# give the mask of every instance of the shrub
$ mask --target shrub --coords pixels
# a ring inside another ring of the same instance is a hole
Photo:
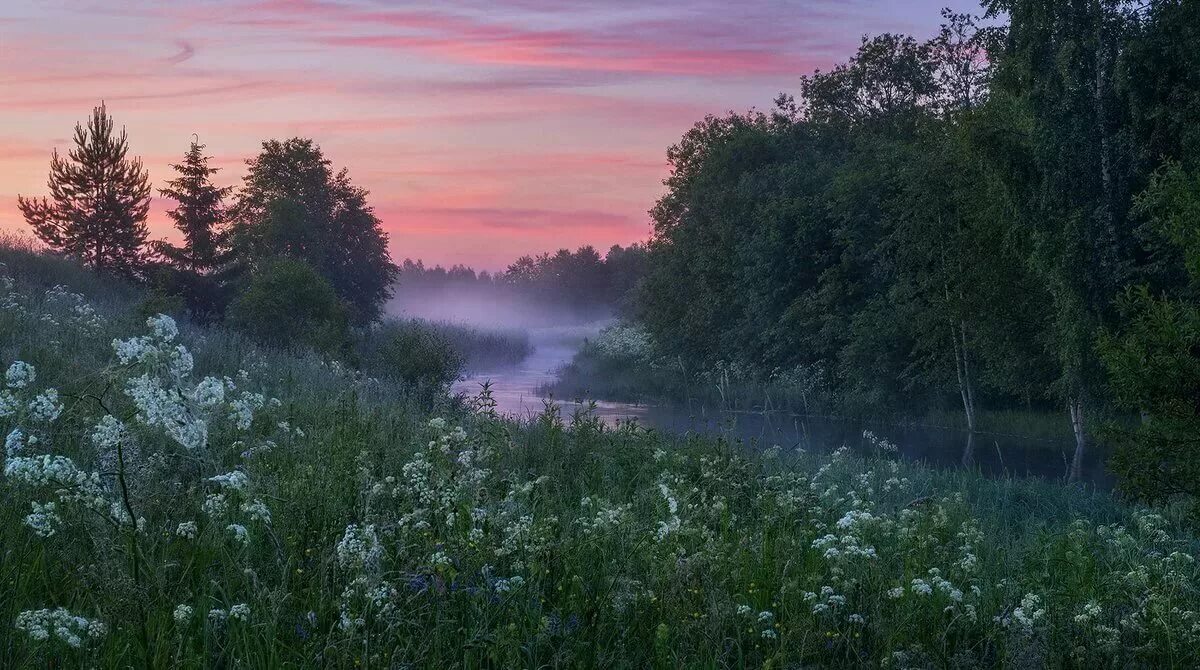
[[[262,343],[283,347],[301,345],[326,353],[344,351],[348,343],[348,328],[346,312],[329,282],[305,262],[289,258],[276,258],[268,261],[254,274],[247,287],[230,305],[228,321]]]
[[[368,332],[360,346],[363,368],[373,375],[397,378],[414,385],[429,389],[440,389],[456,379],[464,365],[464,357],[443,333],[419,321],[395,321],[381,325]]]

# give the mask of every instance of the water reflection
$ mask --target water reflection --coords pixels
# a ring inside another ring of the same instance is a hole
[[[862,435],[865,429],[894,444],[900,457],[940,468],[968,468],[993,477],[1036,477],[1063,479],[1074,447],[1069,437],[1057,440],[992,433],[969,433],[963,430],[931,426],[877,424],[826,417],[799,416],[781,412],[755,413],[733,413],[704,407],[652,406],[596,401],[595,414],[608,423],[633,420],[646,427],[678,433],[691,432],[720,435],[762,447],[778,445],[789,450],[830,451],[844,445],[863,456],[879,450],[877,446]],[[539,390],[554,380],[556,370],[569,361],[584,339],[598,331],[600,323],[581,327],[536,329],[530,333],[535,352],[518,367],[474,372],[456,384],[453,391],[469,395],[477,393],[482,382],[490,380],[499,412],[525,420],[542,412],[547,401]],[[1104,467],[1102,454],[1093,449],[1084,463],[1082,480],[1102,488],[1110,488],[1113,482]],[[575,403],[555,400],[566,417],[581,407]]]

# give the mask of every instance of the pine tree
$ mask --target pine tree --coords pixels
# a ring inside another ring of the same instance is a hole
[[[183,236],[184,244],[181,248],[161,240],[155,243],[155,250],[178,269],[198,274],[212,274],[221,265],[224,252],[222,228],[227,219],[224,198],[232,191],[232,187],[218,187],[210,180],[219,169],[208,165],[209,157],[203,154],[204,145],[193,141],[183,163],[171,166],[180,176],[167,182],[167,188],[159,189],[160,195],[175,200],[179,205],[167,213]]]
[[[95,109],[86,127],[76,124],[73,147],[64,160],[55,149],[52,157],[48,182],[50,198],[17,198],[20,210],[39,238],[55,251],[77,258],[98,272],[107,271],[130,274],[138,270],[142,260],[142,249],[148,234],[146,223],[151,191],[148,174],[139,158],[129,159],[127,136],[123,127],[119,135],[114,134],[114,125],[103,104]]]

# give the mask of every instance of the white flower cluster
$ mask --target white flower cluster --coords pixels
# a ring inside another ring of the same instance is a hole
[[[230,398],[236,387],[230,378],[205,377],[192,386],[189,381],[193,366],[193,358],[185,346],[174,343],[179,331],[174,321],[169,316],[159,315],[148,319],[150,334],[122,340],[113,340],[113,347],[120,363],[139,369],[143,374],[128,380],[125,390],[138,409],[137,419],[140,423],[163,430],[169,437],[190,450],[204,449],[208,442],[210,421],[218,410],[228,404],[228,417],[240,431],[251,427],[255,412],[268,404],[278,404],[277,400],[269,400],[261,394],[242,391],[239,396]]]
[[[48,537],[53,536],[62,521],[56,512],[56,506],[54,502],[39,503],[35,501],[31,503],[33,512],[25,517],[25,522],[33,531],[37,535],[41,537]]]
[[[85,333],[92,333],[98,330],[103,325],[103,321],[95,309],[86,300],[82,294],[72,292],[66,287],[62,285],[56,285],[44,293],[44,307],[48,309],[42,316],[42,320],[52,325],[73,327]]]
[[[104,636],[108,628],[101,622],[76,615],[61,607],[53,609],[28,610],[20,612],[16,619],[15,628],[28,634],[31,639],[39,642],[57,639],[73,647],[81,647],[87,638],[95,639]]]
[[[654,348],[649,333],[642,328],[635,326],[614,325],[604,329],[594,340],[594,345],[601,354],[609,358],[627,360],[646,360],[654,356]]]
[[[5,377],[6,386],[10,389],[22,389],[33,383],[36,379],[36,371],[34,366],[19,360],[12,363],[6,372]]]
[[[340,565],[347,570],[362,570],[370,567],[377,563],[382,554],[382,548],[373,525],[360,526],[356,524],[350,524],[346,529],[343,536],[336,545],[336,554]]]

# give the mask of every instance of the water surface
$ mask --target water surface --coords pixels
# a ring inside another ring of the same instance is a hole
[[[1069,438],[1049,439],[986,432],[972,434],[960,429],[933,426],[876,424],[825,417],[802,416],[779,412],[767,413],[730,412],[699,405],[688,406],[670,405],[654,406],[596,400],[594,413],[607,423],[636,420],[642,426],[675,433],[694,432],[742,440],[764,449],[772,446],[813,451],[831,451],[844,445],[861,454],[879,452],[879,447],[863,435],[865,429],[894,445],[900,457],[935,467],[976,469],[990,477],[1035,476],[1053,479],[1064,478],[1074,445]],[[543,389],[555,381],[556,371],[568,363],[585,339],[596,334],[605,323],[599,322],[583,325],[536,328],[529,330],[533,353],[516,366],[471,371],[454,385],[453,392],[469,395],[477,394],[483,381],[489,381],[499,413],[526,420],[541,413],[549,401],[559,406],[567,418],[579,407],[578,403],[545,397]],[[1097,449],[1084,462],[1083,480],[1102,488],[1111,488],[1112,480]]]

